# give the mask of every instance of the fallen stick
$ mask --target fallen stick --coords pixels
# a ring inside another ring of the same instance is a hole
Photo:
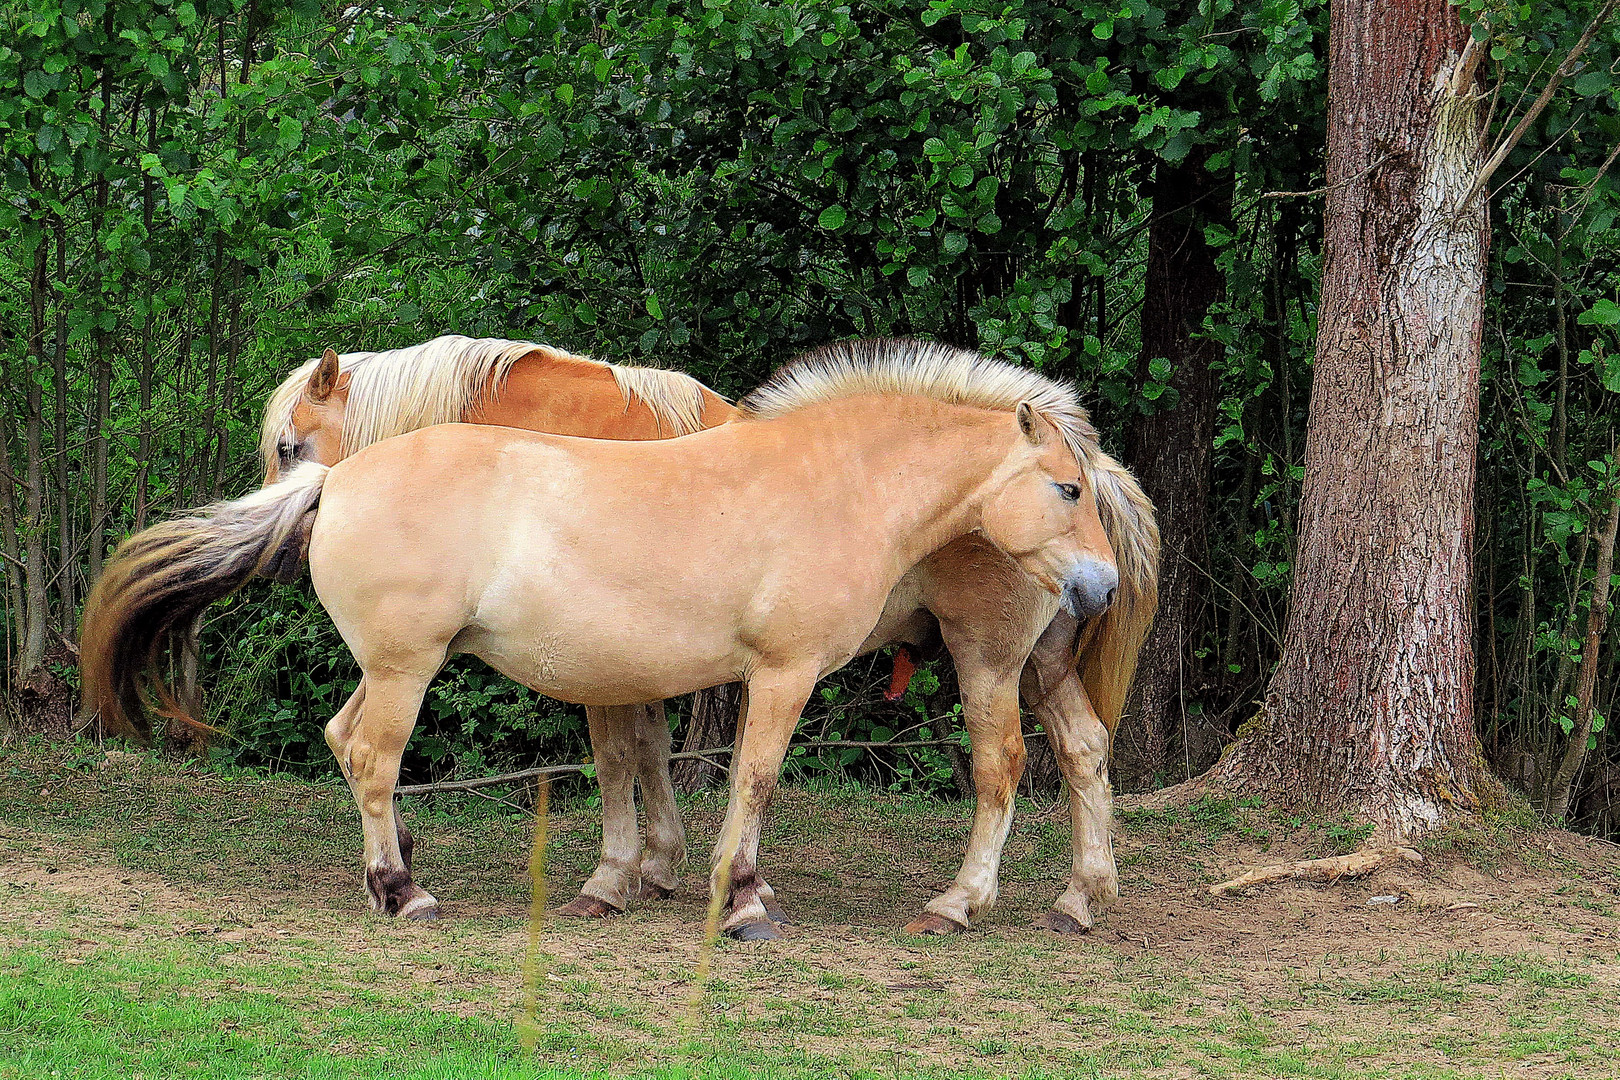
[[[584,772],[594,767],[594,763],[571,763],[533,768],[491,776],[396,787],[395,793],[402,796],[457,791],[473,791],[481,788],[521,782],[537,778]],[[935,739],[931,740],[882,741],[843,740],[794,744],[810,751],[837,749],[907,749],[958,744],[956,739]],[[672,753],[668,760],[708,760],[707,755],[730,754],[734,748],[727,746]],[[1045,732],[1029,733],[1026,738],[1041,737]]]
[[[1224,896],[1248,886],[1282,880],[1306,880],[1333,883],[1341,879],[1365,876],[1385,863],[1398,860],[1416,864],[1424,862],[1421,854],[1409,847],[1392,846],[1362,850],[1346,855],[1268,866],[1246,872],[1233,879],[1208,887],[1212,896]]]

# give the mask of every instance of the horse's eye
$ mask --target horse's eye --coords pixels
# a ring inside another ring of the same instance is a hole
[[[1068,484],[1061,483],[1053,485],[1058,489],[1061,496],[1065,501],[1073,503],[1078,502],[1081,494],[1080,488],[1074,484]]]
[[[278,453],[280,460],[284,463],[289,463],[293,461],[296,456],[297,451],[296,446],[286,443],[281,443],[278,447]]]

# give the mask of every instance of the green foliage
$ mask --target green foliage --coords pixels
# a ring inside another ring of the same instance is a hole
[[[46,0],[0,13],[0,279],[0,350],[10,483],[0,507],[13,668],[72,632],[95,553],[135,525],[256,484],[252,450],[263,398],[290,366],[330,345],[344,351],[392,347],[446,331],[532,338],[600,356],[678,367],[735,395],[799,348],[850,335],[916,333],[973,346],[1077,381],[1111,450],[1138,416],[1176,409],[1176,357],[1142,355],[1140,314],[1155,177],[1162,165],[1194,168],[1218,192],[1200,225],[1226,286],[1199,333],[1221,344],[1207,602],[1187,634],[1186,713],[1224,732],[1248,712],[1280,647],[1297,527],[1320,265],[1318,201],[1267,196],[1322,187],[1326,5],[1319,0],[1125,4],[918,0],[876,9],[825,2],[414,2],[375,7],[217,0]],[[1481,425],[1479,722],[1498,763],[1522,752],[1544,763],[1561,740],[1591,582],[1590,527],[1611,491],[1613,393],[1620,389],[1620,202],[1609,152],[1620,140],[1613,27],[1605,28],[1496,177]],[[352,690],[358,673],[307,587],[257,586],[213,614],[203,636],[209,717],[232,734],[214,753],[239,765],[329,770],[320,727]],[[581,711],[548,702],[459,661],[426,705],[407,771],[436,775],[585,752]],[[1470,0],[1457,8],[1484,46],[1503,132],[1597,11],[1589,0],[1550,7]],[[924,668],[902,703],[879,703],[880,670],[863,661],[827,684],[804,729],[824,739],[930,738],[963,730],[947,671]],[[951,786],[948,754],[925,748],[881,756],[806,750],[794,767],[934,791]],[[29,576],[44,578],[44,609],[30,616]],[[1602,678],[1599,714],[1612,713],[1612,679]]]

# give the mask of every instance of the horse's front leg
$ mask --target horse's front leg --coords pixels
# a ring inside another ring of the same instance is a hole
[[[923,914],[905,926],[908,933],[941,935],[961,932],[993,906],[998,894],[999,859],[1012,824],[1016,789],[1027,758],[1020,723],[1016,670],[1009,672],[971,656],[958,659],[958,673],[964,713],[972,747],[971,763],[976,800],[972,830],[964,861],[951,887],[927,903]]]
[[[359,688],[327,726],[326,738],[344,773],[361,813],[366,855],[365,881],[369,902],[374,910],[419,921],[438,918],[438,901],[413,881],[409,857],[413,839],[398,818],[394,798],[401,758],[412,732],[431,674],[424,676],[393,672],[366,672]]]
[[[602,802],[603,834],[601,860],[577,897],[559,909],[557,915],[600,918],[621,914],[639,884],[640,841],[634,797],[636,742],[640,706],[587,706],[586,711],[597,780]]]
[[[758,873],[758,850],[763,816],[776,789],[787,748],[816,676],[813,670],[806,675],[790,673],[757,673],[750,680],[740,742],[733,759],[729,802],[713,857],[711,876],[711,896],[721,896],[726,915],[722,927],[725,933],[740,940],[772,940],[782,937],[771,910],[780,915],[773,892]]]
[[[1090,930],[1097,914],[1117,900],[1120,890],[1111,841],[1112,792],[1106,765],[1112,736],[1091,706],[1072,655],[1073,621],[1060,616],[1031,656],[1025,675],[1026,697],[1052,742],[1056,760],[1068,787],[1072,827],[1073,867],[1065,890],[1049,912],[1036,924],[1059,933],[1082,933]]]

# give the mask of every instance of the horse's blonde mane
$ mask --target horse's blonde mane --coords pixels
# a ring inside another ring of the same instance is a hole
[[[458,421],[491,389],[498,395],[514,363],[530,356],[590,364],[609,371],[626,402],[639,401],[651,409],[657,423],[674,437],[703,428],[704,389],[701,383],[679,372],[605,363],[532,342],[445,335],[414,346],[385,351],[347,353],[339,357],[340,371],[350,377],[341,450],[344,457],[382,439],[431,425]],[[287,429],[318,360],[310,360],[291,373],[272,394],[266,407],[259,448],[267,464],[275,461],[278,443]]]
[[[1095,430],[1073,387],[1016,365],[988,358],[977,352],[914,339],[875,339],[845,342],[819,348],[792,359],[737,404],[741,418],[770,419],[822,402],[863,394],[918,395],[947,403],[1011,412],[1026,401],[1057,428],[1083,468],[1100,452]]]
[[[1136,669],[1139,651],[1157,611],[1160,538],[1153,505],[1127,468],[1100,450],[1087,465],[1102,524],[1113,551],[1120,582],[1113,605],[1097,619],[1093,634],[1081,633],[1076,661],[1085,690],[1097,714],[1112,735],[1119,722]]]
[[[1119,722],[1135,672],[1139,651],[1157,609],[1160,538],[1152,505],[1128,469],[1101,450],[1095,430],[1073,387],[1026,369],[940,344],[905,339],[848,342],[818,349],[789,362],[738,404],[740,417],[766,419],[837,398],[866,393],[915,394],[950,403],[1010,411],[1025,400],[1059,429],[1090,481],[1121,579],[1114,604],[1078,636],[1076,663],[1093,708],[1111,733]]]

